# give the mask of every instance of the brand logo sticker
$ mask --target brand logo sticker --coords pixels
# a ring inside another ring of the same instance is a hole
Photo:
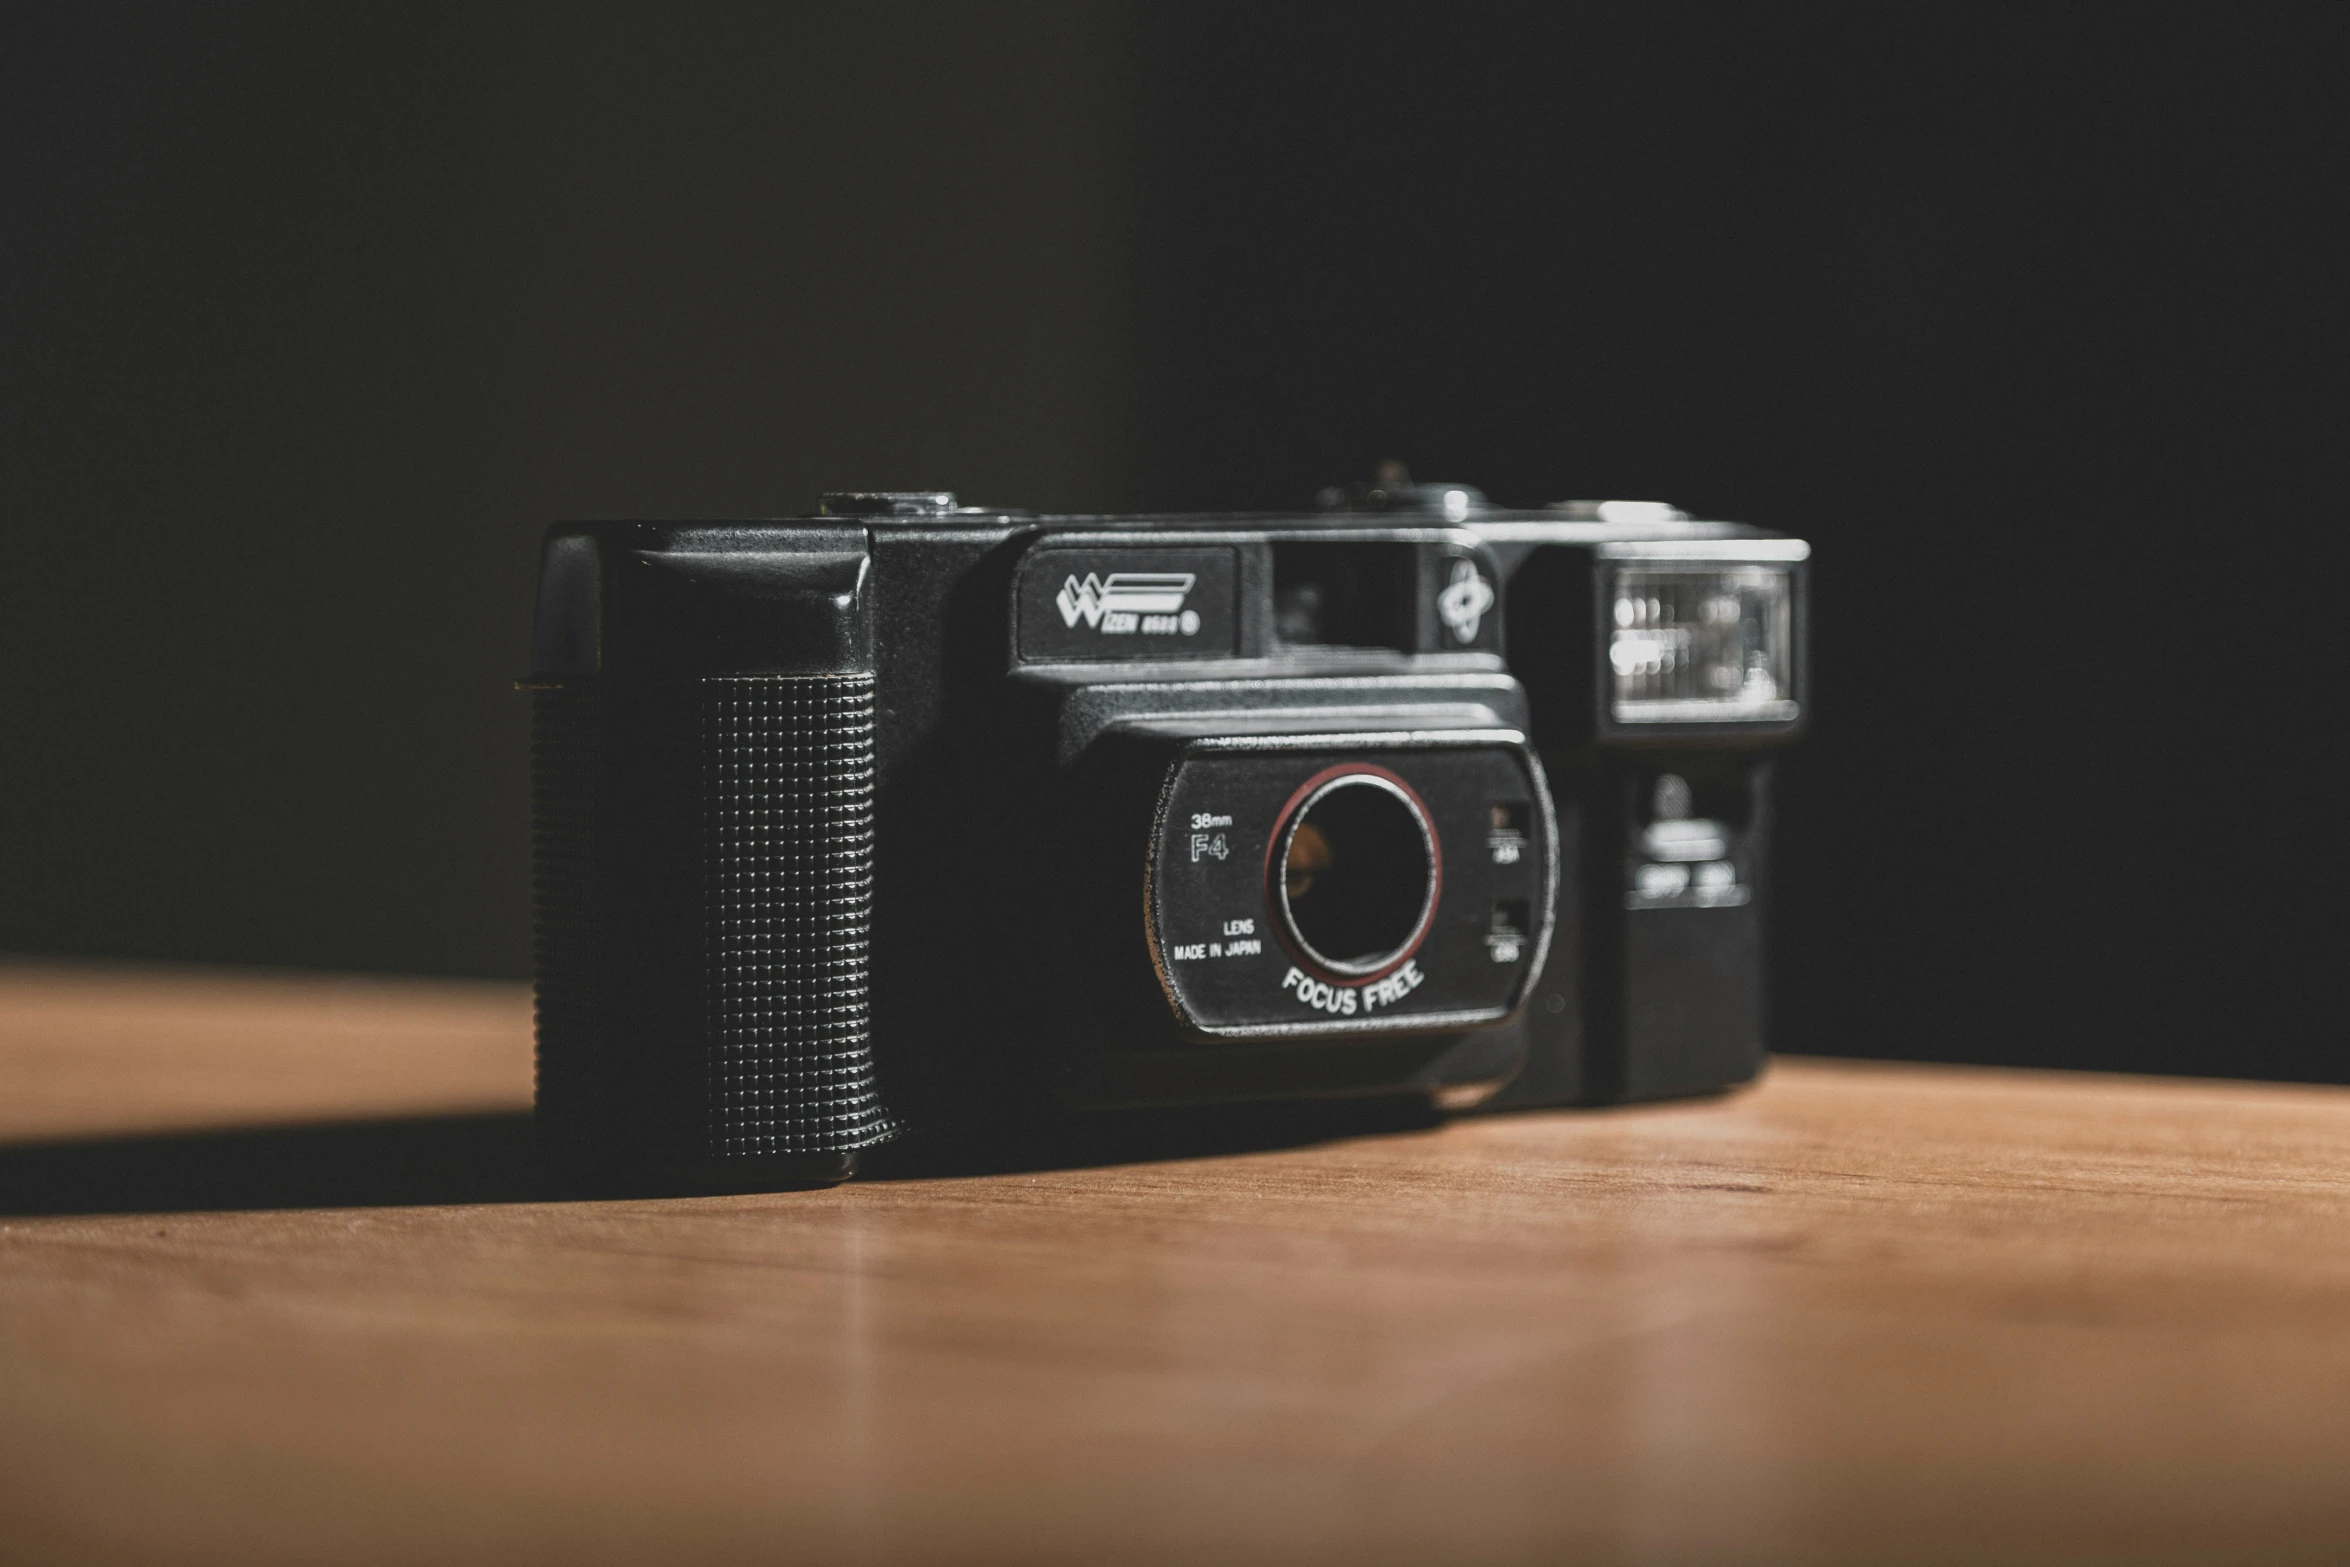
[[[1138,634],[1195,636],[1199,631],[1202,617],[1184,604],[1197,580],[1194,573],[1114,572],[1105,577],[1089,571],[1082,579],[1071,573],[1053,600],[1066,627],[1074,631],[1080,621],[1104,635]]]
[[[1016,590],[1017,654],[1029,661],[1192,660],[1233,656],[1238,640],[1239,554],[1229,546],[1155,546],[1139,536],[1132,541],[1071,547],[1048,544],[1032,552],[1023,563]]]
[[[1458,642],[1465,644],[1476,639],[1484,619],[1495,603],[1495,592],[1475,563],[1465,558],[1456,561],[1449,580],[1438,596],[1438,611],[1443,622]]]

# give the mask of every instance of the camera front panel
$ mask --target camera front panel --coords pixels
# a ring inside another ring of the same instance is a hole
[[[1282,1038],[1474,1027],[1502,1021],[1518,1007],[1548,943],[1554,855],[1550,807],[1538,766],[1521,744],[1464,737],[1411,745],[1350,745],[1319,740],[1205,739],[1187,745],[1166,774],[1151,835],[1145,903],[1151,959],[1168,1001],[1185,1027],[1216,1039]]]

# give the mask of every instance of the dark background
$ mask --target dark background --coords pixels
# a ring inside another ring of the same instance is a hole
[[[1545,7],[1516,18],[1425,9],[1069,5],[835,8],[78,7],[0,23],[0,890],[0,948],[516,976],[526,968],[526,798],[519,670],[536,530],[554,516],[799,511],[823,488],[949,486],[972,498],[1053,508],[1294,504],[1389,457],[1510,501],[1647,496],[1805,534],[1817,545],[1816,728],[1785,774],[1778,1043],[1799,1050],[2344,1079],[2335,726],[2349,646],[2341,441],[2345,12],[2337,7],[1920,15],[1871,9]]]

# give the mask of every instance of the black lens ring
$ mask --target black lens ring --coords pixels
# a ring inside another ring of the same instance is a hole
[[[1357,981],[1375,978],[1400,965],[1419,947],[1430,929],[1441,890],[1441,854],[1435,831],[1422,802],[1404,781],[1382,770],[1359,764],[1338,767],[1312,781],[1292,801],[1276,833],[1268,860],[1268,894],[1292,951],[1331,978]],[[1290,904],[1286,882],[1286,867],[1295,833],[1317,804],[1337,789],[1366,785],[1380,789],[1402,804],[1419,832],[1425,854],[1427,888],[1423,904],[1407,938],[1397,946],[1368,960],[1342,961],[1323,956],[1305,936]]]

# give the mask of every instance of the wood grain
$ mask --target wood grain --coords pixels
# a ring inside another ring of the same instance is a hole
[[[1783,1060],[1758,1089],[1714,1103],[1522,1117],[1233,1156],[858,1185],[827,1193],[667,1201],[432,1201],[430,1115],[520,1108],[528,1093],[527,1006],[511,990],[19,967],[0,980],[0,1422],[0,1557],[43,1562],[1170,1561],[2338,1561],[2350,1555],[2350,1092]],[[346,1133],[201,1130],[368,1112],[411,1119],[346,1132],[377,1151],[375,1206],[220,1205],[199,1193],[206,1158],[279,1158],[291,1194]],[[155,1212],[85,1212],[129,1190]],[[512,1114],[467,1120],[511,1141]]]
[[[38,966],[0,963],[0,1140],[307,1121],[331,1117],[527,1108],[532,1090],[530,999],[526,988],[462,981],[214,970],[126,970],[98,964]]]

